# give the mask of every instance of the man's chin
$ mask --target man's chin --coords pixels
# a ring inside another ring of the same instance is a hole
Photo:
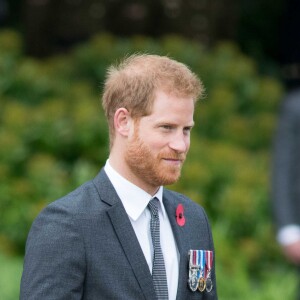
[[[162,179],[162,184],[160,185],[171,185],[175,183],[179,180],[180,176],[180,171],[178,174],[174,175],[174,174],[171,176],[164,176]]]

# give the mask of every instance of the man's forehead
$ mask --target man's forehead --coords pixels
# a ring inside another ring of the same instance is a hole
[[[151,120],[157,122],[157,123],[161,122],[165,123],[174,124],[178,123],[183,124],[184,122],[184,126],[192,126],[194,123],[193,119],[194,111],[194,103],[192,98],[186,98],[188,99],[172,97],[165,94],[166,95],[161,95],[155,99],[153,104],[148,114],[142,117],[143,119],[147,120]]]

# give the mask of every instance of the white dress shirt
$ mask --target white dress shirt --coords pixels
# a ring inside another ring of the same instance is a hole
[[[165,263],[168,287],[169,300],[176,300],[178,283],[179,263],[179,254],[168,216],[166,212],[162,201],[163,187],[160,187],[156,194],[152,196],[137,186],[127,180],[112,168],[108,159],[104,168],[104,169],[123,204],[124,207],[128,215],[144,255],[149,267],[150,272],[152,273],[152,267],[153,249],[150,228],[150,221],[151,217],[150,212],[147,206],[150,200],[155,197],[159,198],[160,240]]]
[[[283,246],[287,246],[299,241],[300,241],[300,226],[295,224],[291,224],[283,227],[279,230],[277,237],[278,242]]]

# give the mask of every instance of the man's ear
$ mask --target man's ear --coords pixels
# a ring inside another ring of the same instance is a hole
[[[124,136],[128,136],[132,125],[133,123],[133,121],[127,109],[125,108],[120,108],[115,112],[114,119],[114,123],[115,131],[119,133],[120,135]]]

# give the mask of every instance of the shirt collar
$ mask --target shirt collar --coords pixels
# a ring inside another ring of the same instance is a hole
[[[164,187],[160,186],[156,194],[152,196],[120,175],[111,165],[108,158],[106,162],[104,169],[111,182],[115,189],[129,217],[135,222],[142,214],[145,210],[150,200],[155,197],[158,198],[163,218],[167,217],[166,216],[166,212],[162,201],[163,197],[163,188]]]

